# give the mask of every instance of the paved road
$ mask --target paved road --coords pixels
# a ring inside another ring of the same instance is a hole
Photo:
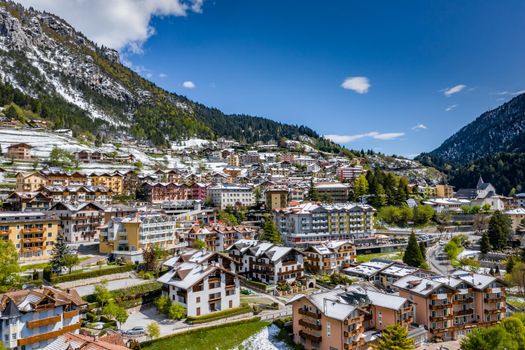
[[[149,283],[151,280],[145,280],[137,278],[124,278],[126,279],[113,280],[107,282],[107,287],[110,291],[123,288],[126,288],[142,284]],[[95,285],[97,284],[93,284],[89,285],[81,286],[75,288],[80,295],[80,296],[84,296],[89,295],[94,293]]]

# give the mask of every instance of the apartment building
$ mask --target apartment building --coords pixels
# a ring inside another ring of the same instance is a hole
[[[391,288],[393,283],[402,278],[408,275],[417,274],[420,270],[417,268],[406,265],[406,264],[389,260],[379,259],[373,259],[373,260],[354,266],[345,268],[342,272],[349,276],[356,277],[374,284],[382,288]]]
[[[228,271],[235,272],[236,270],[236,265],[233,259],[232,259],[227,256],[217,252],[211,252],[204,249],[200,249],[188,248],[184,248],[173,257],[165,261],[163,265],[171,269],[174,269],[182,263],[192,263],[212,265],[215,264],[219,264],[220,266]]]
[[[441,198],[453,198],[454,196],[454,191],[453,186],[448,185],[444,184],[439,184],[435,186],[435,193],[436,197]]]
[[[6,153],[7,158],[12,159],[25,161],[29,161],[32,160],[31,152],[32,146],[28,144],[24,143],[17,143],[19,144],[14,144],[7,147],[7,155]]]
[[[108,205],[112,203],[114,194],[108,187],[104,186],[80,185],[69,185],[67,186],[59,185],[42,186],[39,192],[52,199],[53,203],[63,202],[70,203],[74,203],[91,202],[103,205]]]
[[[325,197],[329,198],[332,202],[339,203],[343,203],[348,201],[350,185],[338,182],[318,182],[314,184],[314,187],[317,191],[321,197]]]
[[[330,274],[340,271],[343,268],[347,267],[356,262],[356,252],[355,245],[350,241],[330,241],[317,245],[313,245],[308,247],[303,251],[306,270],[313,273]]]
[[[35,192],[39,190],[43,186],[47,185],[47,177],[39,172],[34,172],[30,173],[24,172],[19,172],[16,176],[16,192]]]
[[[59,220],[54,216],[41,212],[0,212],[0,239],[9,240],[15,245],[19,256],[19,260],[23,262],[48,259],[51,257],[53,246],[55,244],[58,232],[58,226]]]
[[[98,174],[94,173],[89,176],[91,183],[91,185],[96,186],[103,186],[111,190],[115,194],[122,194],[124,190],[124,182],[122,174],[117,172],[112,174],[106,173]]]
[[[342,166],[336,169],[336,176],[340,182],[349,182],[353,183],[360,175],[365,174],[366,174],[366,170],[361,166],[359,165],[355,165],[357,166]]]
[[[50,169],[46,169],[39,172],[43,176],[47,179],[47,185],[52,186],[81,186],[90,185],[88,175],[81,173],[77,171],[73,172],[67,172],[62,170]]]
[[[190,246],[197,240],[205,241],[208,250],[213,252],[226,250],[236,242],[241,239],[254,239],[257,234],[257,229],[243,225],[231,226],[220,224],[213,224],[200,227],[202,226],[193,225],[186,234],[186,237]]]
[[[418,276],[412,275],[403,277],[394,283],[393,287],[399,291],[399,295],[415,302],[415,317],[416,323],[423,325],[429,329],[432,338],[446,340],[456,339],[479,327],[494,325],[503,319],[506,314],[506,307],[505,284],[496,277],[458,270],[446,277],[437,275]]]
[[[169,183],[151,183],[147,182],[142,185],[142,193],[143,199],[151,203],[156,203],[171,202],[183,200],[205,200],[207,196],[207,189],[206,185],[198,183],[185,184]]]
[[[237,268],[237,273],[251,280],[259,281],[270,285],[274,285],[282,281],[291,282],[300,279],[304,276],[304,261],[303,254],[294,248],[277,246],[271,243],[250,239],[241,239],[236,242],[230,247],[227,250],[230,258],[234,261]]]
[[[163,295],[167,295],[172,301],[180,304],[186,308],[187,316],[199,316],[238,307],[240,306],[240,282],[238,276],[234,273],[225,269],[219,262],[210,262],[205,258],[201,262],[189,261],[182,259],[174,265],[171,270],[159,278],[158,282],[162,283]]]
[[[228,155],[226,159],[229,166],[235,167],[239,167],[240,165],[240,158],[237,154],[233,154]]]
[[[98,240],[100,231],[100,227],[104,222],[104,217],[105,209],[101,206],[95,203],[85,202],[87,203],[72,204],[61,202],[54,205],[49,211],[59,218],[60,222],[60,230],[63,234],[67,242],[72,243],[88,242]]]
[[[399,324],[409,329],[413,319],[413,303],[406,298],[390,294],[383,293],[372,287],[365,284],[353,285],[345,288],[339,287],[332,290],[306,295],[297,295],[287,303],[292,305],[293,329],[294,341],[308,350],[313,349],[325,350],[338,349],[368,349],[370,345],[377,337],[377,333],[392,324]]]
[[[251,186],[246,186],[231,184],[220,184],[208,188],[208,194],[211,198],[215,206],[221,209],[224,209],[229,206],[235,207],[236,206],[251,206],[255,204],[255,197]]]
[[[47,196],[41,192],[11,192],[3,202],[3,206],[5,210],[14,211],[44,211],[50,208],[52,204],[52,198]]]
[[[99,239],[99,249],[101,253],[112,253],[115,257],[124,259],[125,261],[138,262],[143,262],[143,253],[146,248],[153,245],[157,246],[166,251],[171,251],[176,248],[179,240],[176,229],[177,221],[176,217],[154,212],[137,212],[134,215],[122,218],[114,218],[109,221],[107,225],[101,227]]]
[[[348,240],[370,237],[373,232],[373,214],[376,210],[369,205],[352,203],[330,204],[320,204],[307,202],[293,207],[285,208],[273,211],[274,220],[286,243],[298,247],[320,244],[327,241]]]
[[[0,294],[0,334],[2,342],[7,349],[23,349],[27,350],[38,349],[45,349],[57,338],[69,332],[78,333],[81,326],[80,313],[81,308],[87,305],[74,290],[63,291],[50,287],[45,287],[41,289],[21,290]]]
[[[266,209],[272,210],[284,208],[288,206],[289,191],[287,187],[272,187],[265,190],[265,197]]]

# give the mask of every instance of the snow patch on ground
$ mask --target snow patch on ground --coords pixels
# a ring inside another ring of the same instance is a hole
[[[257,333],[251,336],[244,341],[237,347],[232,350],[292,350],[292,348],[282,341],[276,338],[280,330],[276,325],[272,324],[269,326],[264,328]]]
[[[209,144],[211,142],[210,141],[202,139],[196,138],[192,138],[187,140],[179,142],[173,142],[171,148],[174,150],[179,150],[188,148],[193,147],[197,147],[202,148]]]

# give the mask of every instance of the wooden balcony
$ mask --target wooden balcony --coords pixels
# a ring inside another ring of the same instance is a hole
[[[304,268],[296,268],[296,269],[280,272],[278,274],[279,276],[286,275],[294,273],[302,273],[304,270]]]
[[[76,323],[71,325],[62,327],[62,329],[54,331],[36,335],[21,339],[18,340],[18,346],[21,347],[30,344],[39,342],[44,341],[55,338],[63,334],[77,330],[81,328],[81,323]]]
[[[299,325],[313,330],[320,331],[322,328],[321,324],[318,324],[310,322],[304,319],[299,319]]]
[[[355,335],[359,334],[363,332],[363,328],[364,327],[360,326],[352,330],[346,331],[343,332],[345,338],[351,337]]]
[[[359,315],[359,316],[345,320],[344,323],[346,325],[348,325],[354,323],[361,323],[363,322],[365,318],[364,315]]]
[[[321,317],[321,312],[317,313],[306,310],[302,308],[300,308],[298,312],[299,312],[299,314],[303,315],[316,319],[320,319]]]
[[[506,308],[504,307],[500,308],[490,309],[486,309],[484,310],[485,314],[495,314],[502,313],[506,312]]]
[[[74,317],[79,315],[79,311],[77,310],[72,310],[70,311],[64,312],[63,317],[65,319],[73,318]]]
[[[299,333],[300,337],[311,340],[311,341],[320,343],[322,339],[322,338],[320,335],[318,336],[308,333],[307,333],[302,330],[300,330]]]
[[[46,241],[46,237],[23,237],[21,240],[22,243],[42,243]]]
[[[438,322],[443,321],[450,320],[454,317],[453,316],[452,314],[448,315],[432,316],[430,316],[430,321],[433,322]]]
[[[452,307],[452,303],[448,303],[446,304],[434,304],[436,305],[429,304],[429,309],[434,310],[438,310]]]
[[[467,303],[471,303],[475,300],[474,299],[473,297],[469,297],[467,298],[456,300],[454,300],[453,303],[455,305]]]
[[[11,234],[12,230],[10,229],[6,230],[0,230],[0,236],[9,236]]]
[[[351,343],[345,343],[344,346],[344,350],[353,350],[358,348],[365,344],[365,340],[362,338],[359,339]]]
[[[20,250],[22,253],[31,252],[37,252],[41,251],[45,249],[45,246],[36,246],[32,247],[24,247],[20,248]]]
[[[500,297],[484,298],[484,302],[487,303],[496,303],[505,301],[506,298],[502,296]]]
[[[31,228],[25,229],[27,228],[21,229],[20,233],[21,232],[22,234],[31,233],[44,233],[46,230],[47,229],[43,227],[41,228]]]
[[[471,307],[470,309],[455,311],[454,312],[454,316],[458,316],[471,315],[475,312],[474,311]]]
[[[55,315],[57,316],[54,316],[37,320],[29,321],[27,323],[27,327],[30,329],[38,328],[39,327],[57,323],[61,320],[61,316],[59,315]]]

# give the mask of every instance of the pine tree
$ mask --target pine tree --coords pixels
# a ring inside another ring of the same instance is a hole
[[[61,233],[59,233],[55,244],[52,251],[51,265],[54,272],[60,273],[63,267],[65,267],[64,259],[67,255],[71,254],[69,247],[67,245],[64,235]]]
[[[495,274],[499,276],[500,274],[500,272],[499,265],[496,265],[495,272]]]
[[[410,350],[414,349],[414,342],[412,338],[408,338],[408,332],[406,328],[398,324],[394,324],[386,327],[381,333],[376,342],[371,345],[374,350]]]
[[[511,232],[511,222],[508,216],[505,215],[499,211],[495,211],[491,218],[489,222],[488,233],[489,239],[492,247],[497,250],[501,249],[506,246],[508,242],[508,238]]]
[[[278,245],[282,244],[282,239],[280,234],[274,222],[268,214],[265,218],[265,220],[263,228],[263,233],[261,239]]]
[[[320,200],[320,196],[314,185],[313,178],[310,182],[310,187],[308,192],[307,199],[313,201],[318,201]]]
[[[489,273],[491,276],[495,276],[493,275],[495,274],[493,268],[491,267],[489,271]]]
[[[426,260],[426,247],[424,242],[419,242],[419,247],[423,260]]]
[[[368,194],[369,190],[369,185],[365,175],[360,175],[355,181],[353,187],[354,200],[358,201],[359,200],[360,200],[362,196]]]
[[[403,258],[403,262],[410,266],[416,267],[420,267],[425,261],[423,257],[414,231],[412,231],[411,235],[410,235],[406,249]]]
[[[489,237],[487,233],[483,233],[480,243],[480,250],[482,254],[487,254],[490,250],[491,249]]]

